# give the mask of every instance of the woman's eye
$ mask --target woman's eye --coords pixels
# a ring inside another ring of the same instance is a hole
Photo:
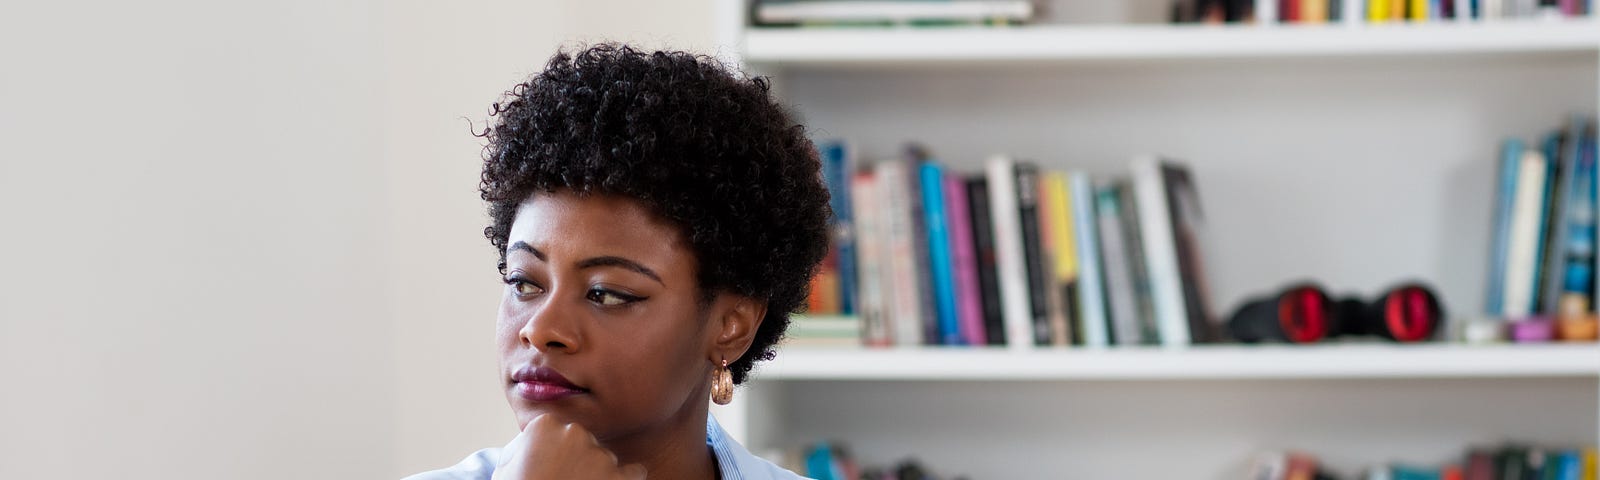
[[[601,289],[591,289],[587,295],[588,300],[606,306],[618,306],[636,301],[640,298],[619,293]]]
[[[531,296],[543,293],[543,289],[536,285],[525,280],[519,279],[507,279],[506,283],[510,285],[516,292],[520,296]]]

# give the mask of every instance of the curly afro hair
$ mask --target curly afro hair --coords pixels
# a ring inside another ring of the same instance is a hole
[[[705,300],[722,291],[766,300],[767,310],[748,353],[729,366],[735,382],[743,384],[755,362],[773,358],[772,346],[784,335],[791,313],[802,307],[815,268],[827,251],[830,211],[816,150],[801,127],[769,96],[770,86],[764,78],[745,78],[710,57],[680,52],[643,52],[625,45],[598,44],[574,54],[557,53],[542,72],[514,87],[491,108],[491,125],[481,134],[487,141],[480,189],[492,219],[484,234],[500,254],[500,269],[504,271],[507,237],[518,205],[535,193],[559,190],[620,195],[638,200],[683,231],[696,257],[699,288]]]

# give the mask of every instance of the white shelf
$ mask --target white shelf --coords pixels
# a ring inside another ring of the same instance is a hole
[[[1593,344],[1492,345],[1425,344],[1407,345],[1366,343],[1299,346],[1277,345],[1198,346],[1184,349],[1122,348],[1099,350],[1042,349],[1027,351],[981,348],[848,349],[784,348],[775,360],[758,368],[756,380],[1141,380],[1256,379],[1596,377],[1600,377],[1600,346]]]
[[[840,29],[796,28],[755,28],[744,32],[744,61],[792,66],[837,64],[880,67],[897,65],[993,62],[1038,62],[1188,58],[1225,58],[1447,54],[1502,54],[1600,51],[1600,23],[1592,19],[1471,23],[1361,25],[1217,26],[1193,25],[1064,26]]]

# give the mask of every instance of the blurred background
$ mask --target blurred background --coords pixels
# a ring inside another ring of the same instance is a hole
[[[1591,478],[1600,429],[1600,347],[1593,342],[1595,162],[1593,121],[1600,95],[1600,27],[1591,0],[1303,0],[501,1],[291,1],[258,2],[11,2],[0,21],[0,411],[0,478],[394,478],[452,464],[476,449],[503,445],[516,431],[496,380],[492,330],[500,289],[476,189],[488,106],[562,47],[607,40],[709,53],[766,76],[820,143],[847,226],[786,349],[717,417],[753,451],[817,478],[957,478],[1312,478],[1455,478],[1485,463],[1524,478]],[[1039,185],[1037,221],[1084,222],[1041,247],[1016,238],[1017,268],[953,245],[955,227],[894,205],[885,177],[968,213],[963,229],[985,224],[973,185]],[[917,256],[894,254],[881,227],[895,217],[921,225]],[[1001,308],[998,291],[1036,287],[1063,297]],[[1358,314],[1330,307],[1343,298],[1381,307],[1392,296],[1415,310]],[[1176,232],[1126,237],[1155,214]],[[1300,337],[1318,314],[1349,320]],[[893,256],[911,259],[905,279],[893,280]],[[1026,268],[1051,268],[1029,281]]]

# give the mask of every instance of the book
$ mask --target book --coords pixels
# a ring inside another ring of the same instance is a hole
[[[988,179],[980,175],[966,180],[970,205],[971,221],[980,303],[982,310],[985,335],[988,345],[1004,345],[1006,341],[1004,315],[1002,308],[997,275],[998,267],[995,248],[994,226],[989,197]]]
[[[1196,184],[1190,171],[1187,167],[1174,161],[1166,161],[1160,166],[1171,218],[1174,244],[1176,248],[1186,319],[1189,326],[1191,341],[1197,343],[1212,343],[1221,341],[1224,329],[1211,312],[1201,244],[1205,224]]]
[[[927,222],[921,176],[921,166],[928,161],[929,155],[925,148],[916,144],[908,144],[903,147],[902,156],[908,164],[907,171],[910,193],[912,245],[914,253],[913,259],[922,264],[917,270],[918,275],[913,279],[916,288],[911,292],[918,300],[922,333],[922,345],[936,345],[941,343],[938,320],[936,295],[933,279],[932,266],[928,263],[931,258]]]
[[[1301,4],[1299,14],[1301,23],[1310,23],[1315,24],[1322,23],[1326,23],[1328,19],[1328,0],[1300,0]]]
[[[1126,234],[1123,219],[1121,196],[1122,184],[1109,183],[1095,188],[1094,206],[1103,272],[1108,319],[1111,325],[1110,332],[1111,343],[1118,345],[1137,345],[1143,343],[1143,329],[1140,323],[1133,268],[1126,246]]]
[[[875,24],[880,23],[893,24],[934,22],[975,23],[1021,23],[1032,19],[1035,14],[1034,3],[1024,0],[958,0],[924,1],[803,0],[775,1],[758,1],[755,10],[756,21],[761,24]]]
[[[998,285],[1008,346],[1013,349],[1026,349],[1034,343],[1032,303],[1023,238],[1017,183],[1017,162],[1007,156],[995,156],[986,160],[985,168],[993,225]]]
[[[856,233],[858,273],[858,305],[857,314],[860,318],[862,343],[869,346],[889,346],[894,342],[886,303],[891,289],[888,283],[891,277],[884,264],[887,259],[888,244],[883,229],[882,219],[885,210],[873,171],[861,171],[852,176],[851,187],[853,203],[852,208]]]
[[[902,157],[881,162],[876,166],[877,185],[885,202],[884,209],[884,222],[888,252],[886,266],[890,272],[889,307],[891,328],[894,344],[902,346],[919,345],[923,343],[922,322],[923,315],[922,304],[917,291],[920,287],[919,280],[925,267],[918,259],[915,243],[919,242],[912,224],[913,220],[910,163]]]
[[[1160,160],[1152,156],[1135,158],[1132,164],[1134,186],[1147,273],[1156,323],[1163,346],[1170,347],[1186,346],[1191,342],[1176,244],[1174,239],[1169,202]]]
[[[1511,318],[1525,318],[1535,313],[1535,294],[1537,290],[1539,255],[1545,212],[1543,205],[1548,182],[1548,167],[1544,155],[1537,150],[1527,149],[1520,155],[1508,244],[1501,315]]]
[[[1076,241],[1065,177],[1062,173],[1051,171],[1040,173],[1038,212],[1040,254],[1045,272],[1047,315],[1049,327],[1049,344],[1056,345],[1081,344],[1081,330],[1076,324],[1078,267]]]
[[[1048,345],[1051,341],[1051,328],[1048,316],[1048,287],[1047,264],[1041,250],[1038,210],[1039,196],[1039,177],[1037,167],[1028,162],[1016,162],[1015,167],[1015,185],[1014,189],[1019,220],[1029,296],[1030,318],[1033,329],[1033,340],[1036,345]]]
[[[972,218],[966,181],[958,175],[946,175],[944,188],[947,223],[949,230],[951,255],[955,280],[955,292],[957,320],[962,344],[979,346],[988,344],[977,271],[978,267],[973,236]]]
[[[817,145],[821,159],[824,180],[830,195],[829,204],[833,213],[831,221],[832,233],[832,248],[835,253],[835,272],[838,285],[836,313],[850,315],[855,313],[856,293],[856,260],[850,182],[853,169],[852,151],[847,142],[836,140],[822,142]]]
[[[944,180],[943,170],[936,162],[928,161],[920,164],[920,177],[927,235],[931,281],[934,289],[937,341],[929,344],[958,345],[964,344],[957,319],[954,272],[950,244],[950,232],[945,211]]]
[[[1129,273],[1135,287],[1134,293],[1143,344],[1156,345],[1162,344],[1146,258],[1137,197],[1131,182],[1123,184],[1118,193],[1122,208],[1122,224],[1125,232],[1124,245],[1129,263]]]
[[[1486,300],[1485,313],[1493,318],[1505,315],[1504,300],[1506,281],[1506,265],[1509,258],[1512,217],[1515,211],[1518,174],[1521,170],[1521,155],[1524,148],[1519,140],[1511,139],[1503,143],[1497,184],[1496,203],[1491,243],[1490,272]]]
[[[1567,262],[1570,256],[1568,247],[1573,245],[1573,234],[1582,232],[1572,232],[1575,219],[1582,223],[1589,214],[1586,195],[1579,191],[1579,182],[1587,173],[1579,170],[1581,151],[1581,138],[1586,127],[1582,116],[1575,116],[1569,121],[1565,131],[1551,136],[1547,141],[1546,157],[1552,159],[1553,169],[1552,193],[1546,207],[1549,217],[1544,244],[1543,274],[1539,303],[1541,312],[1556,312],[1562,296],[1566,291]],[[1584,245],[1580,237],[1578,247],[1592,250],[1592,244]],[[1580,292],[1588,291],[1584,287]]]
[[[1088,175],[1082,172],[1073,172],[1069,179],[1070,202],[1072,207],[1073,232],[1076,237],[1078,263],[1079,307],[1077,312],[1082,333],[1083,345],[1090,348],[1103,348],[1112,344],[1107,317],[1105,290],[1102,274],[1099,239],[1096,227],[1094,202],[1095,192]]]

